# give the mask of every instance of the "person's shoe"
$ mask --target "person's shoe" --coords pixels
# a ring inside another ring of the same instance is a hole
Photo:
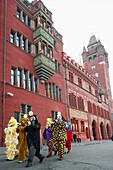
[[[52,156],[53,155],[47,155],[46,158],[48,158]]]
[[[23,161],[18,161],[18,163],[23,163]]]
[[[12,161],[14,160],[8,159],[5,160],[8,161]]]
[[[55,151],[54,154],[55,156],[57,153],[57,151]]]
[[[15,155],[14,159],[18,158],[18,155]]]
[[[70,153],[70,151],[67,151],[67,153]]]
[[[39,164],[40,162],[41,164],[44,158],[45,157],[40,158]]]
[[[28,163],[27,163],[26,167],[31,167],[32,165],[32,160],[30,159],[28,159]]]
[[[59,161],[62,161],[63,158],[59,158]]]
[[[29,161],[26,166],[27,167],[31,167],[32,165],[31,161],[30,163]]]

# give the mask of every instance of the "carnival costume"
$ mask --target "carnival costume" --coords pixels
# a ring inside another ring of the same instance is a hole
[[[55,153],[54,155],[58,154],[57,153],[57,150],[54,145],[53,138],[53,130],[51,128],[51,124],[53,123],[51,118],[47,118],[46,129],[47,127],[46,132],[47,139],[48,151],[48,156],[47,157],[53,156],[52,155],[52,151],[56,152]]]
[[[17,151],[16,147],[18,143],[18,138],[17,140],[18,135],[16,131],[17,126],[17,122],[15,118],[13,117],[12,116],[8,124],[8,127],[4,129],[5,135],[6,133],[5,142],[7,151],[5,152],[7,155],[7,160],[13,160],[14,159],[17,154],[18,156],[18,149]]]
[[[29,152],[27,151],[28,147],[27,138],[27,132],[25,130],[25,123],[26,123],[30,120],[27,118],[27,114],[26,116],[25,114],[23,118],[21,118],[21,125],[17,127],[17,131],[19,134],[19,139],[18,143],[19,147],[18,162],[21,163],[25,161],[26,155],[28,157],[29,156]]]
[[[71,128],[71,124],[70,123],[66,123],[66,130],[67,134],[66,147],[68,148],[68,152],[66,153],[69,153],[71,149],[71,144],[73,136],[72,129]]]
[[[64,156],[64,150],[66,142],[66,128],[65,124],[62,120],[62,117],[60,112],[58,112],[57,115],[57,119],[58,119],[54,124],[52,128],[52,129],[54,132],[54,137],[53,138],[54,144],[56,148],[59,153],[59,160],[63,160],[62,159]]]

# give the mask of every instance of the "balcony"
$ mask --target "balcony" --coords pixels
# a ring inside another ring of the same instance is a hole
[[[40,26],[41,27],[37,27],[39,28],[35,30],[33,34],[33,41],[35,42],[40,38],[43,40],[47,41],[49,45],[50,44],[53,48],[54,46],[54,40],[52,36],[45,30]]]
[[[54,75],[55,71],[55,62],[51,59],[46,56],[42,53],[39,54],[39,55],[34,58],[34,67],[37,74],[42,84],[52,76]]]

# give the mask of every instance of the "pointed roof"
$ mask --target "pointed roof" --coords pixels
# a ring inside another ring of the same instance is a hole
[[[87,52],[85,46],[83,48],[83,53],[86,52]]]
[[[95,35],[92,35],[94,36],[90,36],[92,37],[90,38],[88,46],[92,45],[93,44],[97,43],[97,41]]]
[[[98,46],[103,44],[101,42],[99,39],[98,41]]]

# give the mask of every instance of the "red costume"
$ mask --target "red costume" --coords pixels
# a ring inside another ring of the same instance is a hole
[[[68,124],[68,128],[66,128],[67,136],[66,147],[68,148],[68,152],[70,152],[71,148],[71,144],[73,136],[73,134],[70,126],[71,126],[69,122]]]

